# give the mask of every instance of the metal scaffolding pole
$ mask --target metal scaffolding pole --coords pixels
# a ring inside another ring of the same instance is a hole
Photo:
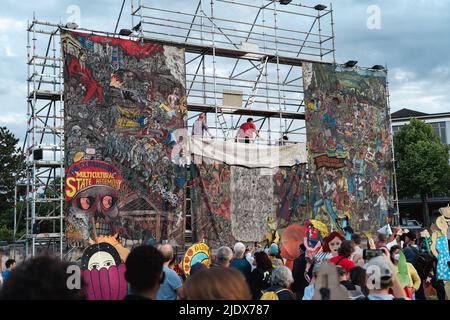
[[[394,199],[396,212],[394,214],[393,224],[396,226],[400,225],[400,218],[399,203],[397,186],[396,167],[395,152],[392,128],[390,128],[391,134],[390,133],[391,147],[392,158],[393,174],[393,182],[394,194],[395,198]],[[387,110],[389,117],[389,122],[391,126],[392,121],[390,109],[390,101],[389,86],[389,82],[386,78],[387,105]],[[388,73],[388,69],[386,65],[385,70],[386,68],[386,74]]]
[[[20,200],[26,202],[26,213],[25,217],[26,233],[24,237],[26,245],[26,255],[34,256],[42,250],[50,250],[63,256],[63,244],[64,240],[63,223],[64,216],[62,195],[63,191],[64,158],[63,143],[64,136],[63,125],[64,112],[63,107],[63,71],[59,48],[59,35],[60,25],[39,21],[33,15],[33,21],[28,22],[27,35],[27,68],[28,72],[27,85],[27,134],[25,138],[26,149],[24,150],[27,178],[26,186],[27,192],[24,200]],[[16,204],[16,232],[20,221]],[[42,228],[45,221],[50,222]],[[55,183],[59,177],[59,184]]]

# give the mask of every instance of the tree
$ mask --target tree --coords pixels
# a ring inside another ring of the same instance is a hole
[[[400,130],[394,137],[395,156],[397,163],[397,176],[398,192],[400,196],[404,196],[413,197],[420,194],[423,207],[423,219],[425,227],[430,227],[430,219],[427,200],[429,195],[436,192],[444,191],[448,191],[450,186],[449,184],[450,172],[448,147],[442,144],[431,125],[419,120],[412,118],[409,124],[402,126]]]
[[[16,179],[20,179],[23,175],[24,170],[22,157],[20,148],[17,147],[18,140],[14,136],[6,127],[0,127],[0,238],[3,240],[11,240],[13,231],[13,226],[15,187]]]

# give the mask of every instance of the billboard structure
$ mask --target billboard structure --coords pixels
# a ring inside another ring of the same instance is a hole
[[[354,68],[347,68],[341,65],[304,62],[303,69],[305,93],[307,138],[310,158],[309,164],[311,217],[328,223],[336,229],[345,227],[345,223],[358,231],[373,231],[386,224],[394,195],[392,176],[392,148],[390,130],[390,117],[387,102],[386,71]]]
[[[283,230],[291,224],[302,224],[307,215],[307,200],[306,165],[307,157],[306,144],[295,144],[276,146],[255,145],[235,142],[213,142],[207,139],[193,138],[193,145],[201,141],[201,147],[193,146],[190,150],[198,161],[191,164],[191,176],[190,185],[193,220],[194,239],[198,241],[204,241],[215,248],[240,241],[251,244],[255,242],[261,243],[271,239],[278,230]]]
[[[184,244],[184,205],[185,167],[173,161],[173,152],[181,153],[187,110],[186,106],[184,50],[176,47],[84,33],[64,31],[61,36],[64,54],[65,130],[65,157],[66,177],[65,181],[66,219],[66,234],[68,246],[79,245],[83,248],[102,239],[116,239],[121,246],[126,247],[142,243],[154,243],[169,239],[175,244]]]
[[[62,26],[34,19],[29,26],[29,100],[29,151],[42,147],[43,136],[64,138],[64,143],[52,142],[41,161],[27,157],[30,175],[26,183],[33,196],[27,200],[27,248],[44,247],[44,237],[54,237],[62,257],[64,248],[87,247],[96,237],[116,248],[115,237],[126,247],[141,243],[151,243],[166,240],[179,244],[193,232],[200,241],[204,231],[218,230],[216,238],[228,245],[238,238],[253,240],[254,235],[235,222],[249,219],[249,224],[258,229],[258,240],[264,231],[282,229],[294,224],[300,225],[305,218],[316,217],[335,226],[329,217],[334,213],[339,217],[350,216],[350,224],[354,229],[365,228],[380,215],[379,209],[384,199],[389,200],[392,191],[389,173],[388,128],[387,106],[377,102],[361,112],[366,117],[379,115],[380,129],[360,123],[358,119],[351,122],[359,127],[342,132],[341,121],[358,109],[350,97],[355,97],[363,107],[365,97],[385,96],[385,72],[342,70],[335,63],[333,7],[298,5],[280,6],[277,1],[259,6],[251,1],[232,2],[224,0],[208,2],[199,0],[198,5],[181,12],[168,8],[163,2],[156,7],[153,3],[132,7],[132,36],[126,40],[118,35],[110,38],[107,33],[79,28],[70,32]],[[179,129],[191,128],[199,113],[204,114],[215,141],[231,142],[246,117],[253,117],[262,139],[251,144],[256,147],[305,142],[308,129],[307,141],[312,160],[307,168],[303,163],[279,164],[268,177],[268,171],[246,166],[236,158],[232,162],[196,163],[190,167],[193,178],[190,192],[184,196],[186,152],[182,142],[188,139]],[[35,191],[41,184],[46,193],[65,172],[67,180],[57,185],[53,200],[57,205],[52,218],[61,220],[63,207],[60,194],[64,193],[66,220],[65,236],[61,233],[44,233],[33,228],[43,222],[39,208],[41,200]],[[349,110],[336,112],[328,125],[315,113],[316,98],[326,105],[339,90],[349,100],[345,102]],[[262,214],[270,217],[266,224],[256,220],[251,208],[266,191],[272,207]],[[382,168],[373,166],[372,154],[380,142],[386,158]],[[345,180],[339,176],[358,169],[362,159],[352,154],[357,148],[364,151],[363,172]],[[61,107],[48,112],[36,102],[50,100]],[[323,194],[328,172],[331,179],[332,199]],[[246,20],[236,21],[232,9],[246,11]],[[64,44],[64,58],[60,58],[57,49],[60,33]],[[340,163],[347,149],[353,145],[346,162],[349,172]],[[39,178],[44,168],[51,168],[51,178]],[[40,44],[41,34],[51,35],[52,42]],[[93,209],[104,201],[106,207],[99,214]],[[379,180],[374,181],[370,173],[381,171]],[[383,184],[386,188],[387,196],[377,194]],[[354,204],[356,208],[347,215],[345,208]],[[357,141],[367,137],[370,142],[365,146]],[[48,162],[50,150],[57,160]],[[90,266],[90,258],[86,255],[84,265]],[[320,61],[313,68],[307,61]],[[349,141],[349,134],[362,136]],[[364,206],[370,209],[368,216],[363,214]],[[62,121],[51,124],[51,116]],[[127,252],[121,250],[122,261]],[[254,193],[254,200],[245,202]],[[293,28],[292,21],[300,23]],[[331,149],[324,148],[329,141]]]

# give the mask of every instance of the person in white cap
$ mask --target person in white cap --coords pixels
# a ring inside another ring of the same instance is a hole
[[[406,295],[394,271],[395,269],[389,257],[389,252],[385,249],[383,251],[383,255],[372,258],[364,267],[366,269],[368,280],[369,295],[366,297],[370,300],[383,300],[406,299]],[[391,288],[393,293],[393,294],[388,293]]]

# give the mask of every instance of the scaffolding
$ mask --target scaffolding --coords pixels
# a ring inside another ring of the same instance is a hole
[[[287,5],[271,0],[198,0],[194,6],[190,5],[181,8],[174,4],[148,0],[130,0],[132,38],[185,48],[186,80],[186,95],[188,99],[188,128],[192,127],[195,118],[201,113],[206,113],[209,126],[215,134],[216,139],[234,139],[237,130],[247,116],[253,118],[262,136],[253,143],[277,145],[287,136],[290,142],[302,142],[306,141],[305,116],[303,97],[302,61],[319,61],[325,63],[335,63],[333,8],[320,4],[310,6],[292,2]],[[64,256],[64,201],[63,197],[64,153],[63,61],[60,49],[60,29],[66,27],[61,24],[38,21],[34,16],[27,29],[28,35],[28,77],[27,116],[28,126],[23,149],[26,160],[26,179],[17,183],[17,187],[26,186],[25,213],[18,209],[16,196],[15,229],[14,234],[16,242],[26,242],[26,256],[33,255],[44,249],[50,249]],[[191,241],[190,200],[187,196],[186,203],[186,241]],[[26,222],[26,235],[16,237],[17,226],[24,217]],[[76,30],[112,36],[118,34],[79,28]],[[43,223],[48,229],[41,233]]]
[[[132,23],[142,41],[158,41],[183,47],[186,51],[186,82],[189,116],[187,126],[191,127],[199,113],[205,112],[217,139],[233,139],[245,116],[251,116],[259,126],[261,138],[254,143],[269,144],[278,144],[285,135],[293,142],[305,141],[305,134],[302,72],[301,67],[302,61],[308,60],[335,63],[333,8],[320,4],[309,6],[292,2],[285,6],[280,1],[266,0],[249,1],[241,0],[198,0],[194,6],[184,7],[148,0],[131,0]],[[242,96],[242,104],[232,105],[225,104],[230,93]]]
[[[286,5],[277,0],[196,0],[189,3],[177,4],[151,0],[130,0],[132,39],[153,42],[185,48],[186,92],[188,107],[188,129],[192,128],[193,123],[200,113],[206,113],[208,124],[216,139],[234,139],[239,127],[247,117],[253,117],[262,138],[255,139],[254,143],[261,144],[278,145],[287,137],[290,142],[306,142],[305,111],[303,94],[302,61],[312,61],[335,64],[335,45],[333,11],[332,5],[306,5],[293,1]],[[64,140],[63,61],[60,49],[60,29],[66,27],[61,24],[38,21],[34,16],[27,29],[28,37],[27,47],[28,60],[27,130],[23,147],[26,171],[26,179],[17,182],[16,189],[26,187],[26,195],[22,198],[16,195],[14,226],[15,243],[25,242],[25,256],[37,254],[40,250],[51,250],[63,256],[65,245],[63,228],[64,218],[63,180],[64,174]],[[192,242],[189,185],[186,189],[186,242]],[[398,223],[398,199],[394,165],[393,183],[397,213],[395,224]],[[115,33],[78,28],[77,30],[109,36],[120,36]],[[23,219],[27,229],[23,236],[16,232]]]
[[[25,256],[33,256],[44,250],[58,252],[61,258],[63,256],[64,238],[63,228],[64,216],[63,191],[64,163],[64,127],[63,80],[63,64],[60,51],[59,25],[38,21],[33,15],[33,20],[28,23],[27,35],[27,129],[23,147],[23,156],[25,160],[25,167],[26,179],[16,182],[16,188],[26,187],[26,195],[18,200],[16,191],[16,199],[14,225],[14,237],[15,243],[25,242]],[[24,235],[18,235],[17,228],[22,219],[25,219],[26,231]],[[18,201],[26,202],[24,208],[19,210]]]

